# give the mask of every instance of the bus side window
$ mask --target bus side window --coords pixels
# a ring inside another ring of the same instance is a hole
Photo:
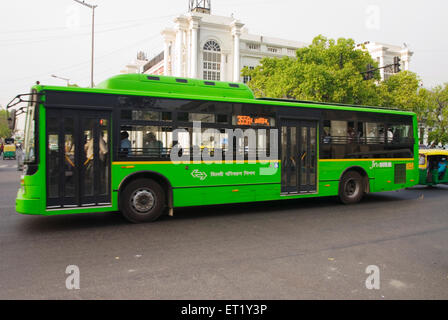
[[[399,125],[395,124],[393,125],[388,125],[388,134],[391,136],[388,136],[388,142],[395,143],[404,143],[408,141],[412,134],[410,125],[406,125],[400,124]]]
[[[347,143],[348,139],[348,125],[347,121],[340,121],[332,120],[331,123],[331,129],[330,134],[332,138],[332,142],[338,144],[343,144]]]
[[[372,123],[368,122],[364,125],[366,125],[366,131],[367,137],[366,135],[366,140],[368,144],[384,144],[385,142],[385,128],[384,124],[380,123]]]
[[[173,145],[172,132],[172,128],[163,126],[140,126],[122,126],[121,129],[122,139],[120,143],[119,153],[120,157],[166,158],[170,156],[170,149]]]

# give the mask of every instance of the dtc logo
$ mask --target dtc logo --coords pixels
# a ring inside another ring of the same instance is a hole
[[[201,180],[202,181],[203,181],[207,178],[207,174],[204,172],[202,172],[196,169],[197,170],[192,171],[191,176],[192,174],[193,178],[197,178]]]

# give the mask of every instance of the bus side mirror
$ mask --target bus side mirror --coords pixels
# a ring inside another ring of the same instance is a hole
[[[10,130],[15,130],[16,120],[16,110],[12,110],[9,115],[8,120],[8,125]]]

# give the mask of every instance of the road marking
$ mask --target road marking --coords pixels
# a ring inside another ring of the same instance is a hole
[[[17,165],[0,165],[0,168],[17,168]]]

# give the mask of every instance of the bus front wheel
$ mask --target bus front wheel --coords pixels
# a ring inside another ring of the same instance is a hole
[[[345,173],[340,182],[339,189],[339,197],[341,202],[345,204],[353,204],[359,202],[362,198],[364,194],[363,178],[358,172],[354,171],[350,171]]]
[[[123,215],[126,219],[133,223],[151,222],[157,220],[162,214],[165,207],[165,193],[162,187],[155,181],[148,179],[139,179],[129,183],[123,191],[120,203],[120,208]]]

